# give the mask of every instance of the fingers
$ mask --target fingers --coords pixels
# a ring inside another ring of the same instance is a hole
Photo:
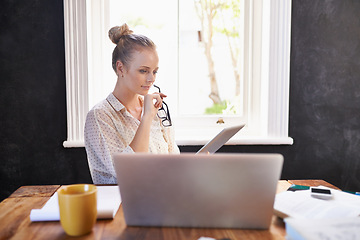
[[[158,109],[159,108],[162,106],[162,98],[159,93],[155,94],[155,93],[153,94],[149,94],[145,96],[145,101],[148,102],[146,101],[148,98],[149,102],[152,102],[154,107]]]
[[[162,99],[166,97],[168,96],[163,93],[158,93]]]
[[[167,97],[167,95],[163,93],[160,93],[156,92],[152,94],[155,95],[160,96],[161,100],[161,102],[162,104],[162,99]],[[157,100],[157,102],[159,102],[158,99],[158,97],[154,97],[152,98]],[[161,107],[161,103],[160,105]]]
[[[154,92],[153,94],[159,95],[161,98],[162,99],[168,96],[163,93]]]
[[[162,98],[161,94],[153,94],[155,95],[154,99],[156,99],[156,101],[154,105],[156,108],[160,108],[162,106],[163,96]]]

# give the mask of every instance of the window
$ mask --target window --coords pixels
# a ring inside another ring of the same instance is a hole
[[[166,100],[175,123],[177,145],[203,144],[218,133],[225,126],[245,122],[247,127],[230,140],[229,144],[292,144],[292,140],[288,135],[289,74],[291,1],[284,0],[260,1],[247,0],[239,1],[240,15],[237,19],[241,33],[237,38],[242,57],[237,65],[240,73],[237,98],[227,98],[235,88],[234,70],[231,66],[231,61],[227,62],[223,59],[230,59],[226,35],[217,34],[213,44],[218,48],[212,50],[216,58],[215,64],[217,68],[218,83],[221,97],[237,107],[230,115],[218,114],[202,115],[206,107],[211,107],[213,102],[208,98],[210,87],[204,48],[204,29],[198,24],[193,24],[197,13],[193,6],[195,0],[181,1],[165,1],[157,0],[144,2],[141,9],[148,9],[161,5],[164,12],[159,19],[153,17],[154,13],[150,11],[152,18],[146,18],[146,12],[139,13],[144,19],[130,17],[131,9],[129,2],[122,8],[116,5],[123,1],[99,0],[83,1],[64,0],[66,59],[67,100],[68,114],[68,139],[64,143],[65,147],[83,147],[83,130],[86,114],[93,105],[105,98],[115,85],[116,77],[111,67],[111,54],[114,47],[106,35],[110,27],[124,23],[121,17],[125,17],[127,24],[139,26],[133,30],[149,36],[157,45],[160,58],[160,70],[156,83],[170,96]],[[157,29],[148,30],[141,26],[153,24]],[[110,20],[111,9],[116,9],[115,20]],[[225,13],[222,20],[226,21],[230,13]],[[226,31],[217,25],[219,33]],[[226,52],[227,57],[220,56],[220,52]],[[220,117],[226,124],[217,123]],[[228,79],[234,82],[223,83]],[[199,86],[193,83],[199,81]],[[193,12],[188,11],[192,8]]]

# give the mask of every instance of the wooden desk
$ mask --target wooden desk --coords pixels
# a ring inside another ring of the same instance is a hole
[[[228,229],[190,228],[167,228],[145,227],[127,227],[124,218],[121,205],[113,220],[98,220],[91,234],[76,238],[77,239],[133,239],[169,239],[174,240],[187,239],[196,240],[202,236],[211,237],[218,239],[224,238],[237,239],[285,239],[286,232],[283,221],[274,215],[269,230],[250,230]],[[21,187],[10,196],[0,203],[0,239],[72,239],[72,237],[67,236],[63,230],[59,222],[31,222],[29,217],[31,209],[37,208],[41,208],[61,185],[49,185],[47,186],[25,186]],[[292,184],[312,186],[324,185],[329,187],[336,188],[336,187],[322,180],[281,180],[278,185],[278,192],[284,191]]]

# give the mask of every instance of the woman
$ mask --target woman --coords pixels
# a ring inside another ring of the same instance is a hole
[[[148,38],[144,36],[134,34],[126,24],[119,27],[114,27],[110,29],[109,36],[112,42],[116,44],[112,58],[112,66],[117,76],[117,81],[113,92],[104,100],[92,108],[87,116],[85,126],[85,145],[91,174],[94,184],[112,184],[116,183],[116,174],[113,166],[112,157],[113,153],[134,153],[139,152],[162,153],[179,153],[179,150],[174,140],[174,132],[172,127],[164,127],[161,120],[158,116],[158,110],[162,105],[162,99],[167,96],[162,93],[148,93],[155,80],[158,69],[158,65],[159,59],[157,53],[155,44]]]

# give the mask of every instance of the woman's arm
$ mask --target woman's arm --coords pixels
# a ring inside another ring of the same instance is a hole
[[[135,135],[133,140],[130,144],[130,146],[134,151],[135,152],[147,152],[149,151],[149,147],[150,129],[152,121],[157,113],[159,108],[162,106],[162,98],[167,96],[163,94],[153,93],[155,94],[147,94],[144,98],[144,113],[142,116],[139,127]]]

